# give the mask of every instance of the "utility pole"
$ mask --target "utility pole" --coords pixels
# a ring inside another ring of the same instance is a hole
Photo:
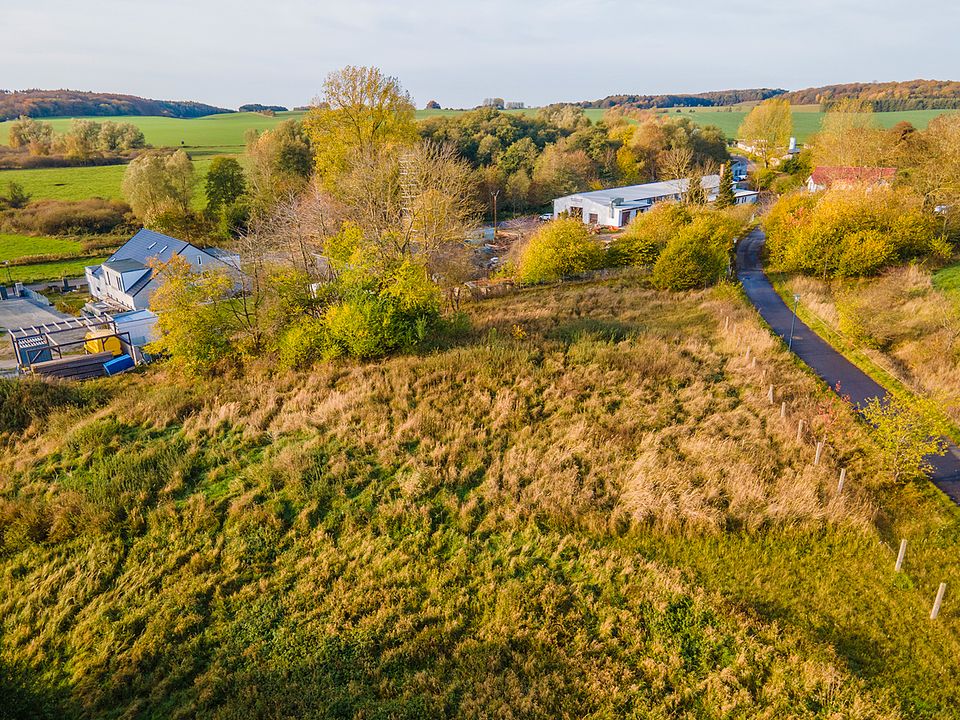
[[[794,294],[794,299],[793,316],[792,318],[790,335],[788,345],[788,349],[792,350],[792,346],[794,335],[795,326],[797,317],[797,309],[800,296],[799,294]]]
[[[499,189],[498,189],[490,193],[493,200],[493,240],[496,241],[497,231],[497,197],[500,191]]]

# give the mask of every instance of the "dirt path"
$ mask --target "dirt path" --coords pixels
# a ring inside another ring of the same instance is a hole
[[[849,397],[853,404],[861,407],[874,398],[886,396],[886,390],[847,359],[797,318],[793,330],[792,351],[832,388],[839,388],[840,393]],[[774,289],[763,271],[760,256],[765,238],[763,231],[758,228],[741,240],[737,248],[738,277],[747,296],[775,333],[788,342],[794,317],[792,309],[788,307]],[[935,485],[960,505],[960,450],[951,442],[945,456],[929,458],[934,470],[932,478]]]

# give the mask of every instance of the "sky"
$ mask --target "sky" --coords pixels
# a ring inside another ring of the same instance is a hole
[[[195,100],[229,108],[251,102],[298,106],[319,95],[325,75],[345,65],[375,65],[399,79],[419,108],[432,99],[447,107],[474,107],[486,97],[500,97],[534,106],[552,102],[590,100],[618,93],[657,94],[755,87],[801,88],[843,82],[960,78],[960,45],[955,39],[960,7],[954,0],[811,0],[787,2],[780,0],[499,0],[341,0],[229,0],[0,0],[0,89],[57,88],[127,93],[156,99]]]

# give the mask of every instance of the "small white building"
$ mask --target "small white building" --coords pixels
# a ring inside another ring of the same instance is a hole
[[[681,201],[687,192],[690,180],[678,179],[581,193],[558,198],[553,201],[553,217],[557,217],[562,213],[581,218],[585,224],[618,228],[624,227],[639,214],[648,210],[657,203]],[[720,175],[707,175],[701,180],[708,202],[715,202],[720,185]],[[735,204],[756,203],[759,194],[755,191],[739,189],[734,187]]]
[[[226,270],[238,274],[240,267],[239,255],[215,248],[200,248],[189,243],[151,230],[141,229],[101,265],[85,267],[85,274],[90,294],[101,302],[111,311],[130,311],[148,309],[151,295],[163,280],[156,275],[155,265],[168,261],[175,256],[183,257],[194,272],[213,270]]]

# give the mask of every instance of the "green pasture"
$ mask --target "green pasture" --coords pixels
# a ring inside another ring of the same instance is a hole
[[[53,280],[58,280],[64,277],[79,277],[84,275],[84,268],[87,266],[100,264],[106,260],[108,256],[98,256],[94,257],[83,257],[74,259],[46,262],[20,266],[8,266],[0,267],[0,283],[15,282],[28,283]]]
[[[150,116],[98,117],[89,119],[99,122],[110,121],[132,123],[143,131],[147,143],[156,147],[185,147],[192,155],[234,153],[241,152],[245,142],[245,134],[250,130],[262,131],[273,128],[288,119],[302,117],[304,112],[287,112],[271,116],[255,113],[235,113],[214,115],[200,118],[182,119]],[[56,133],[62,133],[68,129],[73,118],[42,119],[52,124]],[[10,121],[0,123],[0,144],[7,144]]]
[[[25,257],[44,255],[48,256],[57,255],[61,256],[72,255],[79,255],[82,251],[82,243],[72,239],[45,237],[33,237],[24,235],[0,233],[0,262],[10,261]]]
[[[685,109],[676,115],[687,115],[699,124],[706,125],[710,124],[718,126],[730,139],[735,138],[739,127],[749,111],[748,107],[735,106],[728,108],[709,108]],[[941,114],[957,111],[931,110],[915,110],[892,112],[874,113],[873,116],[880,127],[889,128],[902,121],[907,121],[919,129],[925,129],[930,121]],[[805,142],[820,129],[824,114],[820,111],[818,106],[795,106],[793,110],[794,134],[799,142]]]
[[[126,165],[111,165],[110,166],[49,168],[22,170],[0,170],[0,190],[5,190],[9,182],[19,183],[35,199],[80,200],[95,197],[107,199],[122,199],[121,184]],[[202,181],[212,160],[212,156],[202,156],[194,159],[194,168],[201,181],[197,183],[196,198],[202,197]]]

